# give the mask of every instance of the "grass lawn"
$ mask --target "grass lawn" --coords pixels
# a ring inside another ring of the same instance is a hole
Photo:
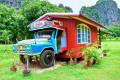
[[[36,73],[32,71],[30,76],[24,77],[21,70],[19,69],[15,72],[10,71],[10,67],[12,64],[11,60],[12,60],[14,57],[16,61],[19,61],[19,56],[14,54],[11,50],[11,45],[8,45],[9,51],[8,51],[4,53],[4,50],[5,46],[1,45],[0,46],[0,70],[1,68],[0,73],[0,80],[120,80],[120,41],[111,41],[107,42],[102,42],[102,48],[108,48],[112,51],[110,51],[108,56],[104,57],[103,58],[101,62],[101,63],[93,65],[93,67],[85,67],[80,65],[70,66],[63,66],[59,67],[56,69],[47,71],[40,73]]]

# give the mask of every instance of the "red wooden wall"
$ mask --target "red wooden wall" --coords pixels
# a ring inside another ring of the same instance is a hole
[[[69,51],[71,48],[76,49],[76,55],[72,58],[78,58],[84,56],[82,55],[78,55],[79,51],[80,52],[79,48],[82,47],[86,46],[84,45],[86,44],[77,44],[77,25],[79,24],[83,24],[81,23],[86,24],[84,23],[74,19],[61,19],[59,18],[57,19],[57,18],[53,20],[56,20],[64,22],[63,23],[63,27],[65,27],[66,34],[67,38],[67,47]],[[86,25],[90,28],[91,32],[91,43],[96,43],[94,42],[98,41],[97,30],[97,28],[87,24]],[[61,53],[55,56],[59,57],[68,58],[69,58],[65,53]]]

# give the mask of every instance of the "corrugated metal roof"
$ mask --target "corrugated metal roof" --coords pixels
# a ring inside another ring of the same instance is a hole
[[[45,14],[33,22],[26,27],[28,27],[34,23],[34,22],[39,21],[43,19],[46,19],[46,17],[53,17],[66,18],[70,18],[75,19],[81,21],[85,23],[93,26],[101,29],[105,29],[106,31],[107,28],[95,21],[81,14],[69,13],[47,13]]]

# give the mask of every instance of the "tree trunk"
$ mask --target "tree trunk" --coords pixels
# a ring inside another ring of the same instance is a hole
[[[27,36],[25,36],[25,40],[27,40]]]
[[[5,46],[5,51],[3,52],[7,51],[7,45],[5,40],[5,44],[6,48]]]

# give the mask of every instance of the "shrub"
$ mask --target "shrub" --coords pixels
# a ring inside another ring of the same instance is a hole
[[[106,53],[110,51],[111,50],[107,49],[105,49],[101,52]]]
[[[100,61],[100,56],[102,53],[100,49],[98,49],[98,46],[100,46],[96,43],[87,44],[86,47],[81,47],[79,49],[83,51],[81,53],[85,55],[84,60],[88,62],[92,62],[93,61],[93,59],[96,60],[97,62]],[[92,58],[94,58],[92,59]]]
[[[67,51],[66,56],[67,54],[70,58],[70,63],[73,62],[73,58],[72,60],[73,56],[75,56],[75,49],[71,48],[73,49]]]
[[[108,39],[110,39],[110,40],[114,38],[115,37],[109,36],[108,35]]]
[[[119,40],[119,37],[115,37],[115,40]]]

